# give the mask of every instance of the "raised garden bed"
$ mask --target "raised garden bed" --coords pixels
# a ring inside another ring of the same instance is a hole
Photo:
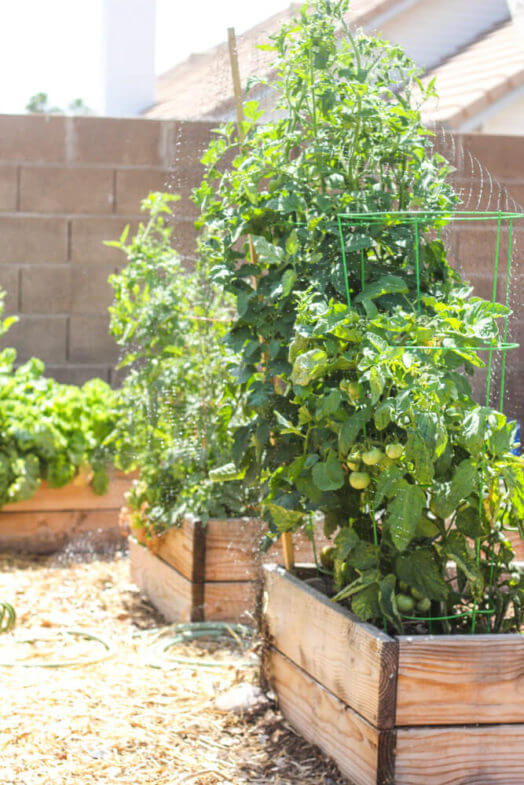
[[[50,488],[44,481],[33,497],[27,500],[5,505],[0,511],[0,549],[29,552],[35,554],[51,553],[80,538],[85,538],[92,548],[119,542],[122,536],[119,524],[120,509],[124,503],[124,495],[131,485],[131,477],[115,472],[111,476],[107,493],[99,495],[79,476],[77,480],[61,488]]]
[[[489,635],[405,636],[392,637],[362,621],[303,580],[316,574],[312,568],[297,569],[299,578],[272,564],[264,567],[264,621],[269,643],[265,657],[266,678],[276,693],[284,715],[306,739],[313,741],[336,761],[342,772],[356,785],[481,785],[485,784],[521,785],[524,781],[524,637],[517,634]]]
[[[258,547],[265,528],[261,521],[254,519],[211,519],[205,527],[197,520],[186,520],[180,528],[169,529],[152,544],[151,549],[130,538],[131,577],[169,621],[226,620],[247,620],[249,612],[255,613],[262,576],[262,561],[279,561],[278,543],[262,558]],[[294,536],[297,559],[311,561],[313,557],[312,546],[305,536]]]

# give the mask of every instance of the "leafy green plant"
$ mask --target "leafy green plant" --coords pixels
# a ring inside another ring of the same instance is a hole
[[[90,466],[92,490],[101,494],[106,491],[108,482],[107,465],[113,460],[109,441],[116,419],[116,395],[107,384],[97,379],[89,381],[81,388],[70,385],[64,385],[44,376],[44,364],[35,358],[15,369],[16,351],[10,347],[0,351],[0,505],[31,498],[44,478],[50,487],[62,487],[73,479],[81,467]],[[0,335],[4,334],[16,318],[0,319]],[[2,311],[3,293],[0,292],[0,316]]]
[[[115,245],[127,255],[128,263],[121,273],[110,278],[115,294],[114,303],[110,310],[112,332],[124,352],[119,367],[130,369],[123,385],[118,448],[120,464],[126,469],[139,468],[141,475],[128,499],[136,528],[144,528],[150,535],[179,524],[186,513],[203,518],[245,514],[249,505],[249,498],[241,479],[223,485],[213,474],[213,468],[229,463],[233,429],[241,424],[241,410],[228,368],[232,355],[223,342],[232,312],[221,293],[207,281],[206,271],[200,264],[194,272],[186,270],[170,243],[171,228],[163,217],[171,213],[171,204],[177,196],[152,192],[141,207],[150,214],[148,222],[140,225],[136,235],[127,244],[127,231]]]
[[[289,532],[303,525],[313,511],[323,511],[327,533],[335,536],[334,577],[339,601],[348,601],[359,616],[394,629],[428,629],[416,619],[446,616],[434,629],[469,629],[472,610],[478,630],[515,629],[521,620],[523,578],[511,564],[512,550],[504,535],[505,527],[522,525],[524,484],[522,461],[509,453],[514,431],[503,415],[475,402],[466,375],[483,363],[470,347],[498,339],[497,318],[507,313],[475,297],[451,268],[438,235],[439,220],[427,221],[419,239],[420,278],[415,277],[415,247],[411,228],[387,218],[366,228],[352,227],[344,236],[348,278],[341,261],[338,215],[349,212],[451,211],[458,200],[446,180],[450,167],[431,147],[431,133],[422,126],[419,108],[433,90],[422,86],[416,68],[400,49],[377,39],[351,34],[343,20],[348,3],[319,0],[273,38],[279,97],[274,121],[262,122],[256,102],[246,103],[245,139],[240,148],[232,123],[222,127],[204,157],[206,176],[194,196],[202,211],[201,252],[210,263],[212,277],[236,297],[237,316],[227,340],[241,358],[235,373],[254,418],[236,432],[233,454],[238,466],[256,465],[267,486],[265,505],[272,529]],[[408,348],[441,340],[442,350]],[[448,560],[456,563],[456,578],[446,574]],[[234,149],[233,165],[225,164]]]

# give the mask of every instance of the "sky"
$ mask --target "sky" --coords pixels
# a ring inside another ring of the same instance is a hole
[[[74,98],[80,97],[89,105],[90,95],[95,102],[97,92],[96,77],[101,65],[101,48],[97,33],[100,23],[99,9],[101,0],[0,0],[0,68],[3,75],[0,97],[0,113],[23,112],[30,97],[38,92],[47,92],[52,104],[64,108]],[[265,0],[258,2],[249,0],[156,0],[156,37],[155,70],[160,73],[168,69],[194,52],[203,51],[227,39],[227,27],[233,26],[240,33],[289,6],[290,0]]]

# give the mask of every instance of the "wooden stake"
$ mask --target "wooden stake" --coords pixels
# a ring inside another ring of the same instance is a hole
[[[242,98],[242,92],[237,50],[236,37],[234,28],[228,28],[228,40],[230,60],[233,84],[238,132],[241,143],[245,137],[242,125],[244,118]]]
[[[238,134],[241,147],[245,137],[242,124],[244,120],[241,83],[238,58],[238,53],[234,28],[228,28],[228,43],[233,85],[235,102]],[[292,571],[295,563],[294,558],[294,547],[291,532],[282,533],[282,538],[284,561],[285,566],[288,571]],[[257,258],[250,234],[248,240],[249,246],[250,260],[252,264],[256,264]],[[256,289],[256,280],[253,281],[254,287]],[[276,384],[276,378],[273,383]]]
[[[235,29],[232,27],[228,29],[228,42],[234,94],[238,134],[241,146],[245,138],[243,126],[244,117],[242,95],[242,91],[237,48]],[[255,250],[252,241],[251,235],[249,235],[248,240],[251,263],[255,263],[256,259]]]
[[[290,572],[294,570],[295,563],[294,552],[294,546],[291,532],[285,532],[281,535],[282,539],[282,542],[285,568]]]

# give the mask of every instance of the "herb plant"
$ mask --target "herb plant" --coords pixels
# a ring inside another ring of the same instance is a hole
[[[139,468],[140,475],[128,497],[134,527],[152,535],[179,524],[187,513],[203,519],[243,514],[247,511],[249,499],[243,483],[239,480],[224,485],[213,479],[213,468],[229,463],[233,429],[242,423],[238,394],[234,389],[228,367],[232,356],[223,341],[232,312],[219,290],[208,283],[202,264],[194,271],[186,270],[170,242],[172,229],[164,218],[172,213],[170,205],[178,196],[152,192],[141,207],[151,215],[127,244],[127,231],[116,245],[127,255],[128,263],[121,273],[110,278],[115,294],[111,315],[111,330],[123,352],[119,367],[130,370],[123,383],[118,444],[118,461],[124,469]]]
[[[80,468],[89,466],[93,490],[100,495],[106,491],[108,483],[107,465],[112,462],[112,450],[109,444],[116,420],[116,395],[106,383],[98,379],[93,379],[80,388],[72,385],[65,385],[44,376],[44,364],[36,357],[15,369],[16,351],[12,348],[5,348],[0,353],[0,505],[30,498],[44,479],[50,487],[61,487],[72,481]],[[4,334],[16,317],[0,320],[0,334]],[[1,316],[3,294],[0,292],[0,312]]]
[[[428,628],[416,619],[444,617],[433,630],[470,629],[473,612],[477,631],[515,629],[521,621],[523,577],[512,563],[513,552],[503,533],[506,527],[522,526],[524,515],[524,476],[522,460],[510,454],[514,430],[501,413],[475,403],[467,375],[483,363],[473,348],[500,339],[496,320],[507,312],[475,297],[447,261],[436,218],[426,221],[420,237],[419,280],[414,274],[415,254],[412,230],[390,217],[367,227],[352,227],[344,235],[348,272],[346,280],[341,259],[338,216],[346,212],[451,211],[458,201],[446,180],[451,168],[431,147],[431,133],[421,124],[420,105],[434,90],[421,84],[417,69],[398,47],[348,30],[344,18],[348,3],[319,0],[273,38],[278,76],[275,118],[263,123],[256,102],[247,102],[241,148],[232,124],[223,125],[204,157],[206,176],[194,196],[202,211],[201,253],[211,264],[211,276],[236,297],[237,315],[227,340],[240,357],[235,375],[254,417],[236,432],[233,454],[238,466],[257,466],[266,490],[265,507],[272,529],[291,531],[303,525],[313,511],[322,511],[327,533],[334,536],[334,577],[339,601],[349,601],[356,614],[397,631]],[[450,560],[456,564],[455,578],[446,572]],[[225,163],[233,150],[237,153],[231,166]]]

